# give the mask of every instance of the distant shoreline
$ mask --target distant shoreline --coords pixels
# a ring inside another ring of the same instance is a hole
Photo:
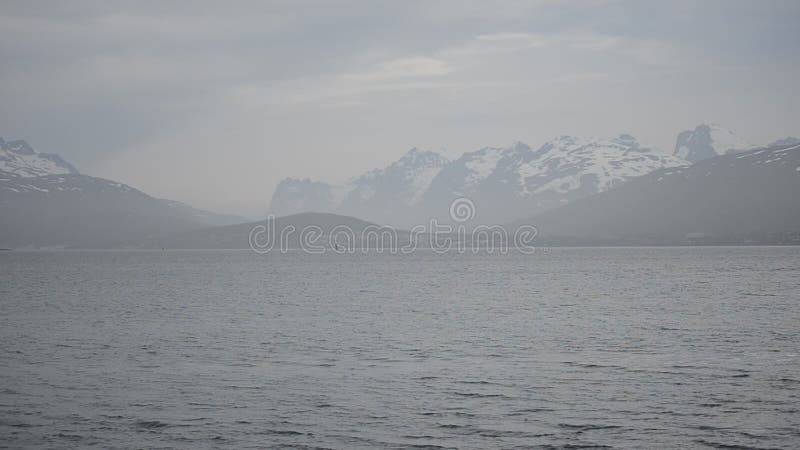
[[[782,247],[793,248],[800,247],[799,243],[784,243],[782,244],[708,244],[686,245],[660,245],[656,244],[648,245],[562,245],[555,244],[551,245],[546,244],[537,246],[532,256],[551,249],[634,249],[639,248],[643,249],[650,248],[656,249],[701,248],[765,248]],[[12,251],[16,253],[82,252],[208,252],[254,252],[249,248],[112,248],[75,248],[51,248],[35,249],[31,248],[11,249],[0,249],[0,251]],[[342,254],[347,256],[376,253],[401,254],[399,251],[394,253],[388,248],[367,247],[363,248],[359,247],[353,251]],[[502,255],[496,247],[493,252],[489,252],[482,248],[475,252],[470,248],[463,252],[464,255],[491,254]],[[304,253],[302,248],[292,248],[286,249],[285,253]],[[437,253],[428,247],[420,247],[414,251],[432,252]],[[505,249],[511,254],[513,246]],[[280,250],[273,253],[281,254]],[[455,251],[446,253],[459,253]]]

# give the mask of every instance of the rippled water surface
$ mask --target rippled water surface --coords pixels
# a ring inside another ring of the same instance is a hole
[[[424,251],[411,255],[259,255],[249,252],[1,252],[0,258],[0,447],[63,447],[300,448],[501,448],[558,447],[669,448],[798,448],[800,440],[800,248],[643,248],[639,249],[555,249],[530,255],[439,255]]]

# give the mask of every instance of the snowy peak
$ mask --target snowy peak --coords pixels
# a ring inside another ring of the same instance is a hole
[[[406,180],[410,181],[416,179],[421,173],[433,170],[439,170],[449,162],[445,157],[435,152],[427,150],[421,150],[417,148],[413,148],[402,157],[383,170],[383,173],[392,173],[396,172]]]
[[[628,180],[662,168],[686,165],[686,161],[641,145],[633,136],[624,134],[610,139],[585,138],[565,135],[559,136],[535,149],[521,142],[505,147],[488,147],[472,152],[466,153],[443,169],[432,183],[423,203],[429,215],[440,215],[455,197],[468,196],[478,207],[479,220],[509,221],[519,218],[521,214],[536,212],[560,206],[573,200],[608,190]]]
[[[416,204],[427,190],[435,177],[449,161],[441,155],[435,152],[413,148],[399,160],[389,166],[384,172],[385,177],[396,182],[400,190],[400,199],[409,206]]]
[[[730,153],[736,153],[753,149],[755,146],[737,136],[731,131],[717,124],[701,124],[693,130],[687,130],[682,132],[678,135],[674,151],[674,155],[693,163],[713,157]]]
[[[415,147],[411,149],[402,157],[397,161],[391,164],[389,167],[398,166],[443,166],[447,161],[443,156],[435,152],[427,150],[423,150]]]
[[[343,185],[337,186],[321,182],[288,178],[280,182],[272,198],[271,211],[279,215],[308,211],[327,212],[333,211],[362,216],[378,221],[393,220],[395,215],[404,214],[401,210],[416,205],[428,189],[432,181],[449,162],[446,158],[436,152],[413,148],[400,158],[384,168],[371,170],[351,179]]]
[[[28,178],[33,177],[52,175],[78,174],[77,169],[58,155],[45,153],[37,153],[25,140],[6,141],[0,137],[0,174],[4,176]]]
[[[487,147],[474,152],[464,154],[458,161],[465,169],[465,176],[461,181],[462,187],[451,190],[455,193],[467,195],[473,192],[479,185],[496,171],[501,159],[515,151],[516,146],[505,148]]]
[[[586,195],[605,191],[632,178],[644,175],[658,169],[686,165],[684,160],[663,153],[649,147],[641,146],[634,136],[623,134],[611,139],[602,139],[561,136],[543,145],[516,168],[523,196],[531,196],[544,193]]]
[[[564,135],[556,137],[535,149],[519,141],[504,147],[486,147],[462,154],[459,158],[449,161],[437,153],[414,148],[385,168],[369,171],[340,186],[306,180],[284,180],[273,195],[272,210],[279,215],[309,211],[332,212],[360,217],[379,223],[403,226],[424,223],[431,218],[447,220],[450,204],[458,197],[469,197],[477,207],[476,220],[502,223],[562,206],[576,200],[615,189],[631,180],[660,170],[689,166],[694,162],[729,153],[738,153],[754,147],[719,125],[703,124],[680,135],[673,155],[642,143],[629,133],[607,138],[599,138]],[[796,138],[786,138],[772,144],[785,146],[798,142]]]
[[[659,170],[631,181],[613,190],[544,213],[525,221],[535,225],[543,239],[563,244],[644,245],[683,245],[695,242],[718,244],[791,243],[800,228],[800,205],[795,196],[800,190],[800,143],[794,146],[764,148],[714,157],[688,166]]]
[[[371,201],[393,202],[398,201],[406,205],[411,206],[417,203],[422,195],[428,188],[432,180],[448,162],[446,158],[434,152],[412,148],[405,155],[385,168],[372,170],[350,181],[345,189],[351,191],[345,195],[345,202],[354,207],[356,203]]]
[[[16,154],[21,155],[32,155],[36,153],[25,140],[4,141],[2,137],[0,137],[0,145],[5,149]]]
[[[289,178],[285,178],[278,185],[272,200],[272,208],[277,210],[283,215],[285,210],[290,212],[302,211],[330,211],[333,207],[333,187],[323,182],[313,181],[309,179]]]
[[[518,141],[506,147],[486,147],[464,154],[452,162],[434,152],[413,149],[385,168],[373,170],[351,180],[344,186],[339,187],[308,181],[293,180],[281,182],[273,196],[272,211],[279,215],[308,211],[329,211],[361,217],[380,223],[407,225],[411,222],[446,215],[454,198],[467,196],[480,206],[480,215],[487,220],[508,221],[533,212],[559,206],[572,200],[607,190],[627,180],[662,168],[686,165],[686,161],[641,145],[633,136],[625,134],[609,139],[600,139],[560,136],[536,149]]]

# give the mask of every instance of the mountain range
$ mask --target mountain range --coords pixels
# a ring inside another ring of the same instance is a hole
[[[187,229],[242,222],[242,217],[222,215],[200,210],[179,202],[155,198],[125,184],[81,174],[75,167],[57,155],[37,152],[23,140],[7,141],[0,138],[0,247],[92,247],[103,246],[129,239],[141,239]]]
[[[278,184],[271,200],[271,212],[279,216],[308,211],[321,211],[355,216],[379,223],[402,227],[425,224],[432,218],[445,222],[449,220],[449,207],[454,200],[463,197],[469,198],[475,206],[474,217],[477,222],[506,223],[563,206],[577,200],[610,190],[638,177],[663,169],[685,166],[716,156],[748,151],[757,148],[720,125],[703,124],[678,134],[674,150],[671,155],[640,143],[633,136],[625,134],[609,139],[583,138],[562,135],[534,149],[521,142],[505,147],[489,147],[466,153],[452,161],[434,152],[414,148],[398,160],[383,169],[374,169],[352,179],[341,186],[308,179],[286,178]],[[787,138],[767,145],[772,147],[800,142],[795,138]]]
[[[272,213],[278,215],[281,226],[305,226],[315,221],[351,223],[357,228],[378,224],[407,229],[435,218],[448,223],[452,201],[466,196],[474,205],[469,224],[532,224],[538,227],[542,238],[557,244],[681,244],[690,239],[696,242],[736,243],[749,242],[778,243],[792,241],[800,231],[800,212],[794,197],[800,190],[800,140],[788,137],[757,148],[717,125],[704,124],[679,134],[672,155],[642,144],[628,134],[604,140],[561,136],[534,148],[520,142],[506,147],[486,147],[450,160],[435,152],[414,149],[383,169],[375,169],[337,186],[319,181],[289,178],[281,181],[272,199]],[[247,233],[255,225],[242,218],[200,210],[179,202],[155,198],[126,184],[82,174],[71,164],[55,154],[37,153],[24,140],[6,141],[0,138],[0,248],[93,247],[248,248]]]
[[[414,149],[384,169],[375,169],[353,179],[341,187],[313,180],[288,178],[278,184],[271,203],[271,211],[279,216],[306,211],[322,211],[361,217],[379,223],[401,226],[425,223],[432,218],[448,222],[449,206],[456,198],[467,197],[475,204],[475,220],[502,223],[519,218],[521,214],[531,214],[563,205],[573,200],[605,191],[626,181],[661,168],[685,165],[686,161],[642,145],[631,135],[621,135],[611,139],[590,139],[561,136],[534,149],[520,142],[507,147],[489,147],[467,153],[452,162],[434,152]]]
[[[800,202],[796,199],[800,190],[800,142],[714,156],[689,166],[661,169],[633,180],[617,188],[534,216],[520,222],[535,225],[543,242],[577,245],[587,244],[628,245],[662,244],[667,245],[694,243],[721,244],[764,243],[800,243]]]
[[[800,204],[794,196],[800,191],[800,144],[782,145],[711,157],[691,165],[660,169],[599,193],[506,225],[507,235],[510,239],[521,225],[534,225],[538,231],[534,246],[593,245],[782,244],[800,244]],[[301,248],[300,236],[305,228],[313,225],[321,234],[313,245],[334,249],[332,242],[337,242],[344,248],[371,248],[395,245],[401,249],[409,246],[410,232],[401,229],[394,231],[397,241],[377,241],[375,236],[365,241],[359,239],[367,226],[378,232],[389,229],[359,219],[327,213],[300,213],[276,218],[272,224],[275,237],[289,230],[285,244],[290,249]],[[126,242],[119,245],[128,248],[155,248],[188,249],[199,248],[248,249],[250,232],[265,221],[208,228],[172,233],[156,239]],[[438,243],[447,239],[463,242],[467,248],[476,244],[469,233],[461,236],[454,232],[439,236]],[[339,227],[346,227],[354,233],[353,246],[333,233]],[[424,233],[415,238],[417,248],[430,248],[430,236]],[[486,245],[486,241],[478,240],[477,246]]]

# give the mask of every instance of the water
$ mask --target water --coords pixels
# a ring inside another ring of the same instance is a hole
[[[798,448],[800,435],[800,248],[750,248],[555,249],[533,255],[439,255],[423,251],[410,255],[258,255],[244,251],[0,253],[0,445],[12,447],[66,447],[297,448],[494,448],[567,447],[660,448],[713,447]]]

